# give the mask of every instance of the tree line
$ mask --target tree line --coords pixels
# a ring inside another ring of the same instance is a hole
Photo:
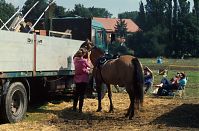
[[[121,32],[123,32],[121,36],[126,38],[126,44],[129,48],[134,50],[136,56],[143,57],[155,57],[159,56],[176,57],[181,57],[185,56],[198,57],[199,55],[199,0],[193,0],[194,6],[190,8],[190,2],[187,0],[146,0],[146,5],[141,0],[140,3],[139,11],[125,12],[118,14],[118,18],[122,21],[117,22],[116,29],[116,34],[120,35]],[[57,18],[70,17],[101,17],[105,18],[108,17],[112,17],[112,15],[107,9],[103,8],[89,7],[88,9],[81,4],[76,4],[72,10],[66,9],[62,6],[58,6],[55,2],[50,8],[48,12],[48,16]],[[5,21],[9,19],[14,13],[18,9],[11,4],[5,2],[5,0],[0,0],[0,16],[1,20]],[[40,0],[40,2],[28,15],[25,19],[37,19],[48,5],[48,2],[45,0]],[[132,19],[140,28],[138,32],[130,34],[128,32],[127,34],[125,22],[121,20],[124,18]],[[24,5],[22,9],[22,13],[25,14],[33,5],[38,0],[27,0]],[[0,21],[0,27],[2,24]]]
[[[128,46],[135,50],[136,55],[143,57],[154,57],[158,56],[177,57],[184,57],[188,56],[197,57],[199,56],[199,0],[194,0],[194,6],[190,8],[190,2],[187,0],[146,0],[145,6],[141,0],[140,5],[139,11],[135,12],[126,12],[119,14],[119,18],[130,18],[136,22],[140,26],[141,31],[128,37]]]

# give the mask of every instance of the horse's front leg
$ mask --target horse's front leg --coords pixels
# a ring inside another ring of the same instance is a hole
[[[108,95],[110,103],[110,107],[109,112],[113,112],[114,106],[113,108],[112,98],[112,94],[110,84],[106,84],[108,91]]]
[[[101,101],[101,94],[102,86],[101,88],[102,84],[103,83],[100,83],[96,82],[96,88],[98,96],[98,107],[97,112],[100,112],[102,110]]]

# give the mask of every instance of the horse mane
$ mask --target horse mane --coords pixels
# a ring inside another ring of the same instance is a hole
[[[93,47],[94,46],[92,42],[88,39],[86,41],[81,44],[80,48],[84,48],[85,49],[90,50],[92,46]]]
[[[104,52],[102,49],[95,46],[92,48],[94,49],[98,52],[102,54],[105,54],[105,50]]]
[[[87,44],[86,40],[85,42],[82,43],[80,47],[81,48],[86,48]]]

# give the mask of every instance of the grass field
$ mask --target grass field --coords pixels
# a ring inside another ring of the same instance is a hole
[[[154,73],[154,84],[158,84],[160,81],[162,77],[163,76],[158,75],[158,70],[161,69],[167,69],[168,71],[168,77],[169,79],[175,76],[176,72],[185,72],[188,78],[188,82],[186,86],[186,96],[189,97],[199,97],[199,57],[198,59],[194,58],[195,59],[163,59],[163,64],[158,64],[156,63],[156,59],[140,59],[140,60],[143,65],[144,66],[148,66]]]

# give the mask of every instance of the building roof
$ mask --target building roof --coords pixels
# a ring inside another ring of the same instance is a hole
[[[93,19],[92,22],[92,26],[96,28],[104,28],[102,24],[102,23],[99,22]]]
[[[115,25],[118,23],[116,22],[120,19],[114,18],[104,18],[94,17],[92,18],[98,22],[102,23],[102,24],[108,33],[109,32],[115,32]],[[124,22],[127,23],[127,32],[136,32],[140,30],[138,26],[130,19],[122,19],[126,21]]]

